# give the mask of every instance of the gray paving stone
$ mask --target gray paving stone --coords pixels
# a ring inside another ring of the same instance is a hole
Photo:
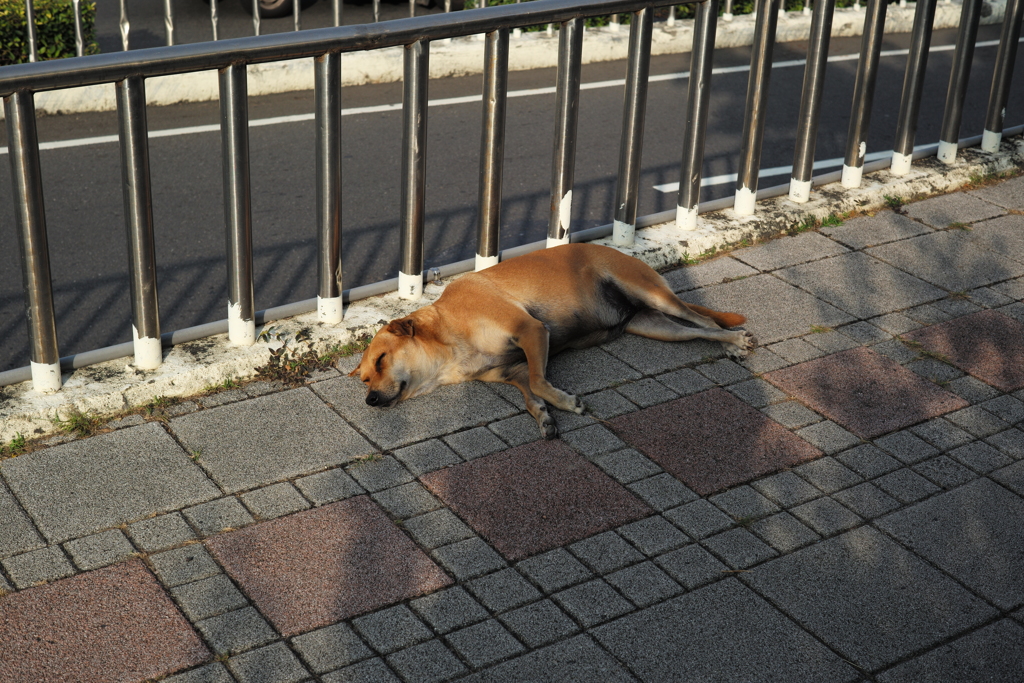
[[[607,474],[620,483],[627,484],[661,473],[662,469],[643,454],[633,449],[627,449],[620,451],[596,456],[590,459]]]
[[[500,615],[499,619],[505,626],[531,649],[539,647],[570,635],[578,631],[577,625],[549,599],[546,599]]]
[[[341,468],[339,467],[295,480],[295,484],[304,495],[318,506],[364,493],[364,489]]]
[[[498,621],[492,619],[449,634],[446,639],[453,648],[475,668],[483,667],[526,650]]]
[[[690,545],[663,555],[655,559],[655,563],[673,578],[689,590],[693,589],[724,577],[729,568],[703,548],[696,545]]]
[[[870,671],[893,663],[984,622],[996,615],[994,610],[953,581],[870,527],[860,528],[812,545],[757,567],[743,575],[743,581],[852,663]]]
[[[967,294],[970,298],[970,300],[986,308],[997,308],[1012,303],[1014,299],[990,287],[980,287],[970,290]]]
[[[371,657],[373,653],[359,638],[347,624],[339,623],[292,638],[291,644],[314,673],[321,674]]]
[[[786,471],[752,482],[751,487],[783,507],[786,508],[812,500],[822,495],[819,490],[792,472]]]
[[[822,498],[791,509],[791,513],[822,536],[828,537],[850,529],[864,522],[860,517],[839,503],[829,498]]]
[[[505,560],[482,540],[478,538],[472,538],[437,548],[431,553],[434,558],[460,581],[467,579],[474,578],[506,566]]]
[[[491,423],[486,427],[511,447],[517,446],[536,441],[541,438],[536,422],[530,415],[524,413],[511,418]],[[556,425],[559,417],[556,415]]]
[[[242,388],[221,391],[198,398],[199,404],[206,408],[210,408],[217,407],[245,400],[250,397]]]
[[[756,270],[735,259],[730,255],[712,259],[698,264],[684,266],[662,274],[673,291],[679,292],[757,274]]]
[[[955,460],[979,473],[985,474],[1012,462],[1012,459],[988,444],[981,442],[975,442],[952,450],[948,454]]]
[[[831,421],[825,420],[798,430],[796,433],[804,439],[825,453],[831,455],[861,443],[860,438]]]
[[[575,637],[520,656],[463,679],[467,683],[505,683],[509,681],[520,681],[534,683],[586,683],[594,681],[605,683],[623,683],[636,680],[625,669],[586,635],[580,635]]]
[[[460,458],[446,443],[436,439],[433,439],[399,449],[394,452],[394,457],[404,465],[413,475],[418,476],[435,470],[462,462]],[[490,451],[503,450],[506,446],[498,438],[484,428],[475,428],[471,430],[446,437],[446,442],[454,439],[456,443],[465,442],[468,451],[470,441],[480,441],[471,436],[467,439],[466,435],[474,433],[478,434],[482,433],[491,438],[491,444],[496,443],[497,447]],[[477,448],[472,448],[475,453]]]
[[[21,508],[16,500],[0,480],[0,519],[4,520],[0,527],[0,558],[5,557],[44,546],[46,544],[36,531],[31,521]]]
[[[587,628],[588,628],[626,614],[634,609],[633,605],[626,600],[607,583],[599,579],[595,579],[586,583],[575,586],[554,594],[552,598],[561,607]]]
[[[921,279],[954,292],[968,290],[1024,275],[1024,265],[995,252],[976,246],[965,231],[956,230],[929,234],[870,249],[866,253],[883,260]]]
[[[219,655],[227,654],[232,655],[264,645],[276,639],[277,635],[269,625],[253,607],[248,607],[199,621],[195,625],[213,651]]]
[[[950,320],[952,316],[935,305],[929,304],[924,304],[904,311],[904,314],[924,326],[936,324]],[[935,304],[940,303],[937,300]]]
[[[372,493],[411,482],[416,478],[391,455],[364,459],[350,465],[345,471],[360,484],[363,488]]]
[[[502,441],[492,432],[483,427],[478,427],[446,436],[443,440],[451,449],[465,460],[469,460],[503,450],[507,448],[506,444]],[[405,462],[406,466],[418,475],[455,462],[447,463],[447,453],[442,461],[428,458],[424,465],[430,468],[424,470],[410,462]],[[436,462],[439,467],[433,467]],[[396,456],[401,457],[397,452]]]
[[[418,482],[412,482],[376,493],[370,496],[385,509],[392,517],[403,520],[435,510],[442,507],[441,503]]]
[[[891,334],[867,321],[861,321],[838,328],[841,332],[849,338],[863,345],[870,345],[891,339]]]
[[[540,592],[514,569],[508,568],[469,582],[465,585],[487,608],[496,613],[503,612],[537,600],[543,597]]]
[[[569,546],[570,552],[591,569],[598,574],[604,574],[644,560],[644,556],[635,549],[625,540],[610,530],[575,543]]]
[[[823,356],[826,352],[819,348],[809,343],[802,338],[794,338],[772,344],[769,348],[770,351],[784,359],[790,363],[799,363]]]
[[[941,489],[910,469],[904,468],[878,478],[873,482],[882,490],[902,503],[910,503],[915,502],[933,494]]]
[[[939,453],[939,451],[931,445],[910,432],[905,430],[874,439],[874,444],[888,452],[905,464],[914,464]]]
[[[465,667],[439,640],[432,640],[406,649],[388,656],[388,661],[406,680],[427,683],[433,683],[446,680],[465,672]]]
[[[487,619],[490,615],[475,599],[460,586],[454,586],[411,601],[409,606],[437,632],[442,635],[456,629]]]
[[[794,469],[796,473],[827,494],[831,494],[837,491],[862,482],[862,477],[841,464],[835,458],[825,457],[799,466]]]
[[[555,386],[568,392],[581,395],[590,393],[624,382],[639,379],[641,375],[630,365],[630,361],[637,361],[636,355],[632,350],[633,344],[640,345],[657,355],[670,355],[681,347],[676,344],[668,344],[627,334],[619,339],[600,348],[594,347],[581,350],[572,350],[561,353],[550,360],[548,367],[548,379]]]
[[[979,306],[968,299],[966,294],[955,293],[946,298],[935,302],[931,305],[945,313],[951,318],[958,317],[983,310],[981,306]]]
[[[149,559],[158,577],[165,586],[172,587],[206,578],[220,573],[221,569],[209,554],[205,547],[200,544],[192,544],[180,548],[156,554],[150,555]]]
[[[429,550],[474,537],[475,533],[453,513],[446,508],[441,509],[416,517],[404,521],[403,528],[421,545]]]
[[[516,567],[533,581],[546,593],[554,592],[589,579],[593,576],[591,571],[562,547],[519,562]]]
[[[398,605],[353,619],[352,624],[355,630],[377,651],[382,654],[387,654],[430,639],[434,636],[406,605]]]
[[[824,417],[795,401],[786,401],[762,408],[761,412],[771,419],[790,429],[798,429],[822,421]]]
[[[972,194],[962,193],[947,194],[912,203],[907,206],[907,214],[911,217],[936,228],[947,228],[954,223],[971,223],[1000,215],[1005,212],[1000,208]]]
[[[689,543],[690,539],[662,516],[652,516],[620,527],[616,530],[619,535],[625,538],[649,558],[677,548]]]
[[[605,420],[635,411],[639,408],[616,391],[609,389],[586,395],[582,399],[589,415]]]
[[[696,370],[703,375],[716,384],[724,386],[747,380],[752,376],[750,371],[729,359],[722,359],[717,361],[697,366]]]
[[[605,387],[614,386],[639,379],[641,375],[654,375],[673,370],[698,362],[706,356],[720,357],[723,353],[721,345],[716,342],[701,340],[695,340],[679,343],[663,342],[630,334],[626,334],[614,341],[604,345],[602,349],[612,355],[626,370],[616,367],[599,371],[608,379],[602,383],[593,382],[585,383],[577,381],[578,384],[587,386],[589,393]]]
[[[776,271],[776,276],[811,293],[820,299],[859,318],[865,319],[896,311],[944,297],[946,292],[868,255],[868,253],[856,252]],[[901,241],[875,249],[885,249],[889,247],[903,245],[907,241]]]
[[[391,449],[515,415],[522,409],[521,404],[510,404],[481,383],[473,382],[440,387],[428,396],[401,402],[387,409],[373,408],[365,404],[365,388],[355,379],[343,377],[314,384],[310,387],[322,398],[329,403],[345,418],[382,448]],[[362,452],[353,456],[366,454],[374,449],[364,446]]]
[[[790,364],[789,362],[762,346],[755,349],[743,360],[743,365],[753,373],[760,374],[769,372],[786,367]]]
[[[800,629],[765,601],[734,580],[727,580],[655,606],[595,629],[594,634],[601,644],[646,681],[698,680],[737,681],[799,680],[856,681],[859,673]]]
[[[269,395],[172,419],[171,428],[188,450],[201,452],[200,464],[227,492],[235,492],[305,474],[343,463],[376,450],[306,387]],[[318,387],[341,380],[332,380],[311,386]]]
[[[906,216],[889,211],[881,211],[872,216],[865,216],[846,221],[841,225],[821,228],[821,233],[854,249],[861,249],[907,238],[931,232],[930,228]]]
[[[786,236],[768,241],[755,246],[732,251],[731,256],[736,259],[765,272],[848,252],[847,248],[821,234],[812,231],[794,236]]]
[[[1024,465],[1019,461],[1011,465],[1003,468],[994,472],[990,475],[992,479],[1011,489],[1019,495],[1024,496]]]
[[[933,445],[939,449],[945,451],[968,443],[974,439],[970,434],[958,428],[941,418],[935,418],[915,426],[911,427],[910,431]]]
[[[969,194],[1006,209],[1024,210],[1024,179],[1017,177],[969,192]]]
[[[946,455],[941,455],[922,462],[912,467],[914,471],[920,474],[939,486],[949,490],[974,479],[979,475]],[[970,446],[963,447],[970,448]]]
[[[221,662],[214,662],[205,666],[182,673],[162,680],[166,683],[237,683],[231,675]]]
[[[739,486],[723,493],[711,496],[708,500],[718,507],[735,520],[741,523],[748,523],[779,511],[779,507],[770,500],[749,486]]]
[[[626,448],[626,444],[621,441],[615,434],[602,425],[593,425],[564,434],[560,438],[587,457],[591,457],[620,450]]]
[[[869,322],[874,325],[887,332],[894,335],[901,335],[921,327],[921,325],[906,316],[899,313],[891,313],[872,318]]]
[[[993,285],[991,289],[1009,298],[1011,301],[1003,305],[1012,305],[1024,298],[1024,278],[1018,278],[1009,280]]]
[[[273,380],[275,381],[258,381],[250,382],[244,385],[243,390],[249,397],[256,397],[285,390],[289,387],[284,382]]]
[[[926,680],[932,683],[958,683],[965,680],[984,681],[1011,681],[1019,677],[1024,668],[1024,627],[1008,619],[1003,619],[966,635],[897,666],[879,675],[877,679],[883,683],[913,683]]]
[[[91,570],[106,566],[130,557],[136,550],[120,530],[113,529],[68,542],[63,545],[78,568],[82,570]]]
[[[639,607],[645,607],[672,597],[682,592],[682,588],[663,571],[653,563],[648,561],[607,575],[605,579],[629,600]]]
[[[699,497],[681,482],[667,473],[663,473],[628,484],[628,488],[652,507],[659,512],[697,499]]]
[[[1015,425],[1024,421],[1024,402],[1013,396],[1004,395],[984,402],[981,405],[984,409],[1002,419],[1011,425]]]
[[[762,408],[770,404],[786,400],[786,394],[764,380],[756,378],[730,386],[728,390],[743,401],[756,408]]]
[[[198,403],[191,401],[184,401],[165,407],[163,410],[165,417],[175,417],[198,411],[199,407]]]
[[[881,354],[894,360],[899,363],[904,364],[911,362],[918,358],[919,354],[914,350],[905,345],[902,341],[895,339],[874,345],[872,349]]]
[[[40,582],[51,581],[73,575],[75,571],[71,564],[58,546],[51,546],[10,557],[2,561],[3,566],[14,585],[20,589],[29,587]]]
[[[877,487],[870,483],[866,483],[835,493],[832,497],[837,500],[858,515],[867,519],[872,519],[892,511],[900,507],[900,503]]]
[[[664,513],[664,517],[680,528],[692,538],[701,539],[724,530],[734,525],[733,521],[720,510],[708,501],[701,499],[688,504],[677,507]]]
[[[1011,429],[988,438],[986,442],[1012,457],[1018,459],[1024,458],[1024,432],[1017,429]]]
[[[195,534],[181,515],[178,512],[162,515],[137,522],[128,526],[128,533],[136,545],[144,552],[152,552],[190,541],[196,538]]]
[[[735,528],[702,540],[702,545],[733,569],[745,569],[776,556],[778,553],[744,528]]]
[[[982,438],[993,435],[1006,429],[1010,426],[1006,422],[985,410],[981,406],[973,405],[944,416],[947,420],[976,437]]]
[[[289,482],[282,482],[246,493],[241,495],[242,502],[256,516],[263,519],[271,519],[302,510],[310,507],[310,503]]]
[[[861,345],[860,342],[840,332],[832,330],[827,332],[810,334],[805,336],[804,340],[827,353],[833,353],[854,348]]]
[[[953,380],[944,385],[946,389],[958,395],[972,403],[978,403],[995,397],[999,395],[999,391],[992,387],[969,375],[964,376]]]
[[[1019,301],[1000,308],[996,310],[1005,315],[1016,320],[1024,322],[1024,303]]]
[[[214,498],[221,494],[159,424],[150,423],[37,451],[4,461],[0,471],[41,532],[52,542],[61,542],[93,532]]]
[[[963,372],[951,365],[929,358],[912,361],[906,364],[907,369],[924,378],[941,385],[945,383],[964,376]]]
[[[713,387],[715,384],[711,381],[691,368],[684,368],[679,370],[659,375],[657,380],[677,393],[681,396],[687,396]]]
[[[238,500],[232,496],[229,496],[183,510],[183,514],[192,525],[197,528],[201,535],[208,536],[224,531],[241,527],[251,523],[255,520]]]
[[[760,520],[750,526],[751,531],[775,549],[782,553],[787,553],[820,539],[820,536],[787,512],[783,512]]]
[[[382,659],[375,658],[345,667],[322,677],[323,683],[401,683],[401,679],[392,672]]]
[[[170,591],[178,605],[190,621],[194,622],[248,606],[248,601],[225,574],[219,574],[208,578],[174,587]]]
[[[901,463],[871,444],[863,444],[837,455],[836,460],[868,480],[895,470],[900,467]]]
[[[105,428],[114,430],[144,424],[145,420],[142,415],[136,414],[132,414],[119,419],[109,421],[104,426]]]
[[[644,408],[678,398],[676,393],[653,379],[648,378],[624,384],[616,388],[617,392],[639,407]]]
[[[280,642],[232,657],[228,661],[228,666],[240,683],[298,683],[307,679],[310,674],[284,643]]]

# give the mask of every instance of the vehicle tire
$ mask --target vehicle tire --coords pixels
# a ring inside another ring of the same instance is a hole
[[[289,16],[293,13],[293,0],[258,0],[260,9],[260,18],[277,18]],[[252,12],[252,0],[240,0],[243,7],[250,15]],[[301,0],[301,8],[305,9],[314,4],[317,0]]]

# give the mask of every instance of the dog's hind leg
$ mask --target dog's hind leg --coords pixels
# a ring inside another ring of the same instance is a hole
[[[754,345],[756,341],[750,333],[745,331],[724,330],[717,327],[690,327],[679,324],[660,311],[648,309],[637,313],[626,327],[626,331],[638,335],[663,341],[686,341],[694,339],[704,339],[721,342],[730,356],[737,357],[744,357]]]

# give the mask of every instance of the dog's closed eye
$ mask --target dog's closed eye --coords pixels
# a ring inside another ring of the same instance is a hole
[[[386,353],[380,355],[375,362],[375,368],[377,372],[380,372],[382,368],[382,362],[386,355]]]

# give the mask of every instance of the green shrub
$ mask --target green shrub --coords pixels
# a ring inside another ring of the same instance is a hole
[[[40,61],[75,56],[75,24],[73,4],[71,0],[34,0],[37,51]],[[29,49],[24,0],[0,0],[0,65],[29,62]],[[94,24],[95,16],[95,3],[83,0],[80,4],[82,16],[82,25],[85,54],[95,54],[99,52],[99,47],[95,40]]]

